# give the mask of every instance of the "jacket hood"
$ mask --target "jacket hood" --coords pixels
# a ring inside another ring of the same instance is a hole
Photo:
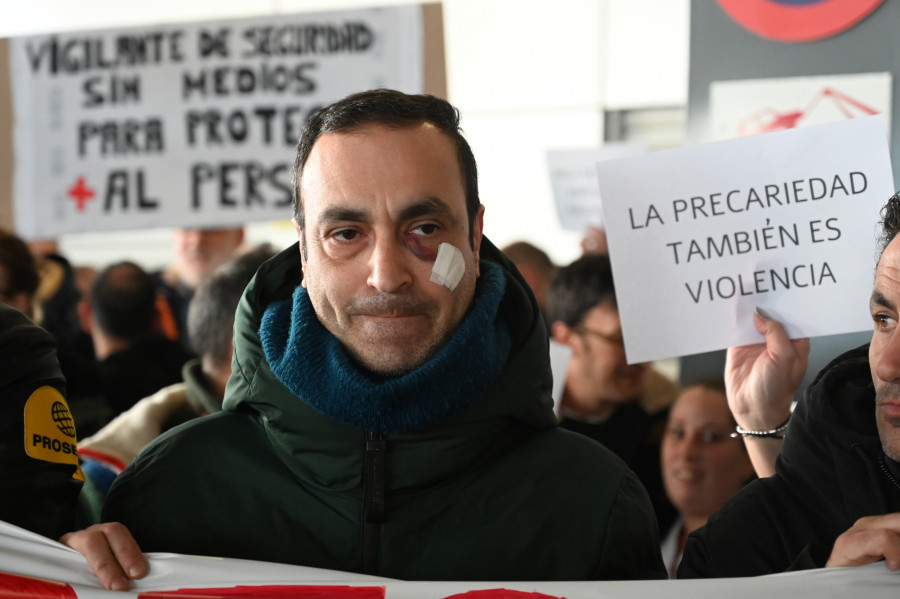
[[[485,394],[459,413],[445,421],[415,432],[387,436],[396,456],[418,462],[418,466],[396,467],[395,473],[417,473],[409,478],[423,482],[422,470],[433,469],[435,478],[448,475],[440,470],[440,452],[454,452],[454,464],[468,467],[504,443],[505,433],[523,428],[546,429],[558,424],[552,409],[548,338],[536,301],[527,284],[514,266],[486,237],[482,239],[481,259],[500,265],[507,283],[498,313],[506,320],[511,338],[511,346],[506,365]],[[289,298],[302,279],[299,246],[294,244],[264,264],[249,285],[238,307],[235,319],[233,373],[227,385],[223,411],[254,411],[289,468],[303,470],[303,478],[318,477],[322,473],[309,471],[310,461],[291,458],[314,451],[324,460],[334,460],[329,472],[346,472],[347,480],[319,481],[329,485],[355,484],[359,474],[348,462],[356,459],[354,450],[366,432],[335,421],[314,410],[280,383],[272,372],[265,358],[259,336],[262,314],[271,303]]]
[[[826,488],[830,485],[840,493],[845,507],[855,504],[859,495],[857,482],[874,468],[881,449],[875,418],[874,401],[875,394],[868,363],[868,343],[841,355],[824,368],[809,386],[804,397],[797,405],[775,471],[812,488]],[[820,512],[827,512],[835,506],[809,505],[810,509]]]

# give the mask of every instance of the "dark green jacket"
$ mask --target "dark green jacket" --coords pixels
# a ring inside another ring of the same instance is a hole
[[[299,251],[295,245],[264,265],[246,292],[236,315],[233,371],[222,412],[185,424],[149,446],[112,486],[103,519],[124,521],[145,551],[169,551],[255,559],[421,580],[563,580],[665,578],[653,512],[643,487],[618,458],[595,442],[558,428],[551,406],[547,336],[535,302],[518,272],[486,239],[481,258],[500,262],[507,273],[507,288],[499,312],[512,324],[512,348],[505,370],[484,396],[450,420],[413,433],[387,435],[384,441],[367,441],[367,432],[329,419],[289,392],[273,375],[264,356],[258,336],[261,314],[271,302],[289,297],[301,278]]]

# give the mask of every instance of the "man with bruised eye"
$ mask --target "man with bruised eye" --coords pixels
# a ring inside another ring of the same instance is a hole
[[[312,115],[301,134],[294,167],[296,244],[263,265],[243,296],[235,321],[233,370],[221,412],[175,429],[148,447],[114,483],[104,508],[104,520],[124,522],[143,550],[256,559],[417,580],[569,580],[664,578],[655,519],[644,487],[620,460],[596,442],[558,427],[552,408],[547,332],[528,284],[484,234],[485,212],[479,200],[475,159],[460,130],[457,110],[442,99],[375,89],[350,96]]]

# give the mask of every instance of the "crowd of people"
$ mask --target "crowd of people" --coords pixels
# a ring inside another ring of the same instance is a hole
[[[585,238],[582,258],[557,268],[542,250],[523,242],[498,249],[487,239],[474,156],[460,130],[458,111],[441,99],[376,89],[346,97],[309,117],[297,146],[293,216],[299,242],[279,252],[269,247],[245,249],[241,229],[178,232],[176,263],[160,274],[123,261],[81,277],[55,250],[36,252],[9,232],[0,232],[0,470],[17,491],[0,497],[0,519],[60,540],[83,554],[106,588],[122,589],[148,571],[142,550],[256,559],[417,580],[600,580],[741,576],[881,561],[900,569],[900,342],[894,343],[900,297],[900,195],[887,201],[871,308],[874,327],[872,343],[839,357],[819,375],[792,415],[791,402],[807,368],[809,340],[789,340],[781,325],[759,310],[751,316],[765,343],[730,349],[722,378],[676,384],[647,364],[627,364],[616,293],[604,235],[594,228]],[[571,350],[563,390],[554,409],[548,346],[553,341]]]

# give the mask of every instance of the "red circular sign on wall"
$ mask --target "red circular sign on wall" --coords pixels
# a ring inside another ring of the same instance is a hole
[[[779,41],[792,42],[801,42],[819,40],[841,33],[864,19],[881,4],[884,0],[717,0],[722,9],[734,20],[748,30],[763,37]]]

